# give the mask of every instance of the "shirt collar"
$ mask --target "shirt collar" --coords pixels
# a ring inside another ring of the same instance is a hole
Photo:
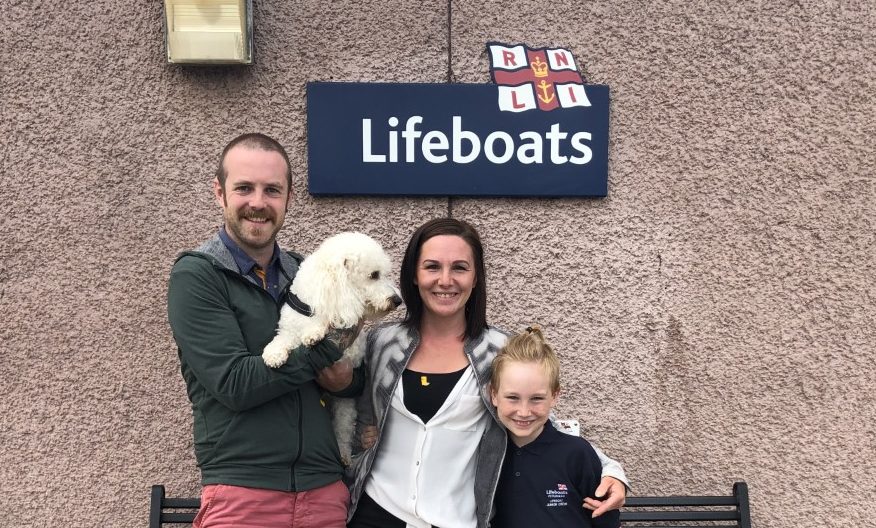
[[[222,241],[231,254],[242,275],[247,275],[251,273],[253,268],[259,264],[247,254],[238,245],[228,234],[224,225],[219,232],[219,236]],[[269,268],[277,264],[280,253],[278,244],[275,241],[272,255],[268,265]]]
[[[512,449],[522,449],[535,454],[541,454],[547,451],[555,440],[557,434],[564,434],[558,432],[553,426],[549,419],[545,424],[541,433],[530,443],[522,447],[517,447],[509,437],[509,441]]]

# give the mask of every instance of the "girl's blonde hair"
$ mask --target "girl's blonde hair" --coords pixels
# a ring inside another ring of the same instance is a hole
[[[534,325],[529,327],[523,332],[510,338],[494,359],[492,364],[491,383],[493,391],[497,390],[500,384],[500,378],[505,365],[511,362],[534,363],[541,365],[548,377],[550,388],[554,395],[560,390],[559,373],[559,361],[551,346],[546,341],[540,327]]]

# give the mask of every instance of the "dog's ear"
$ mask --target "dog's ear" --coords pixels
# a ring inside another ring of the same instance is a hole
[[[351,256],[347,256],[344,260],[344,266],[349,274],[354,274],[356,273],[359,260],[358,258]]]
[[[364,312],[364,302],[359,291],[359,286],[355,283],[356,279],[349,266],[349,259],[338,256],[338,258],[328,260],[324,265],[325,277],[319,285],[319,295],[318,309],[322,313],[318,314],[329,320],[329,324],[336,328],[348,328],[356,325]]]

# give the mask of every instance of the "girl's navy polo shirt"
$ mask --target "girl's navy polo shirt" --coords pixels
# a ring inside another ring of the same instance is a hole
[[[614,510],[595,519],[591,518],[591,511],[582,507],[584,497],[593,496],[600,483],[602,468],[598,457],[587,440],[557,431],[548,420],[540,435],[533,442],[519,448],[509,439],[501,475],[496,494],[496,516],[491,524],[492,528],[561,528],[584,527],[617,528],[619,524],[619,512]]]

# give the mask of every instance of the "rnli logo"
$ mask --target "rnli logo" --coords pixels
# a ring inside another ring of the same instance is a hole
[[[509,45],[497,43],[487,43],[490,60],[490,71],[494,82],[499,86],[498,104],[501,111],[516,112],[538,109],[543,111],[580,106],[586,107],[590,106],[583,80],[571,51],[563,48],[531,48],[525,44]]]

